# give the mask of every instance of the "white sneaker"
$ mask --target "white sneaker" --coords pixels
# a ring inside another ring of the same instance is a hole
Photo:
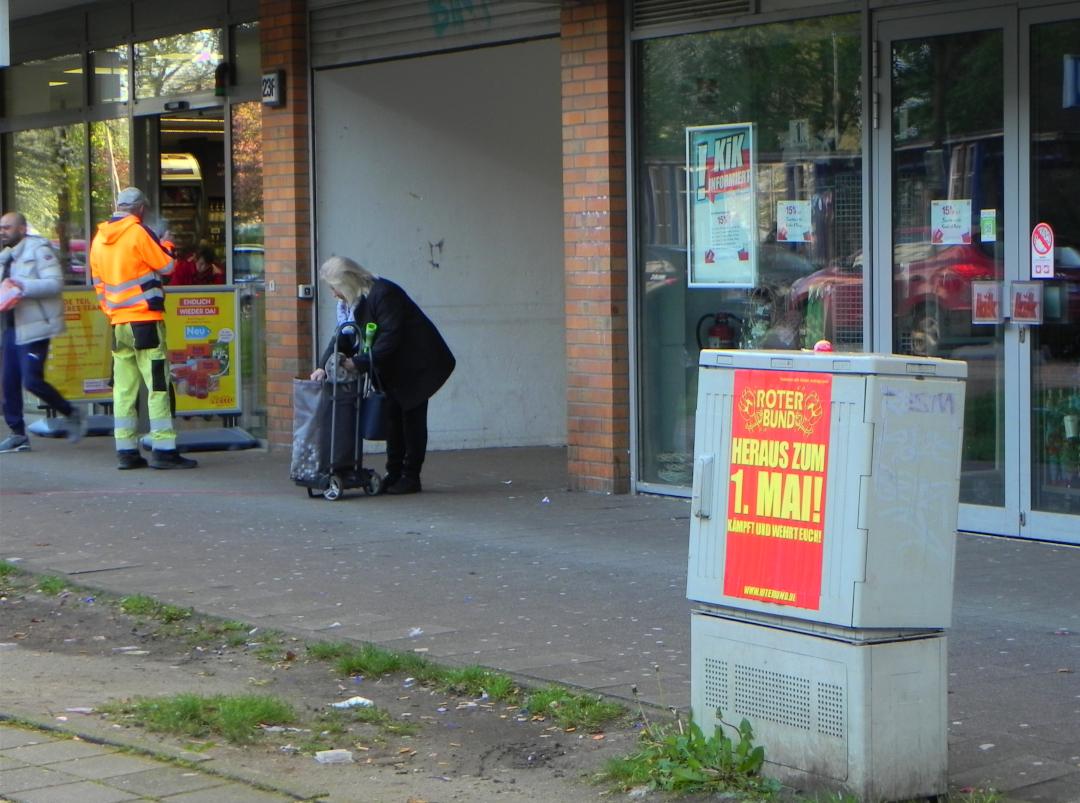
[[[0,441],[0,453],[19,452],[29,451],[31,449],[28,437],[26,435],[12,434]]]
[[[67,442],[74,444],[79,442],[83,437],[87,430],[87,421],[78,408],[73,408],[71,414],[64,418],[64,423]]]

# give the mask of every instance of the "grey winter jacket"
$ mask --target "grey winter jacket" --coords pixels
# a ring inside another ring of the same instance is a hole
[[[4,271],[4,275],[16,280],[23,286],[24,296],[14,309],[15,339],[17,344],[23,345],[61,334],[65,329],[62,294],[63,282],[63,271],[49,242],[40,236],[27,235],[13,249],[5,249],[0,255],[0,265],[10,260],[10,267]]]

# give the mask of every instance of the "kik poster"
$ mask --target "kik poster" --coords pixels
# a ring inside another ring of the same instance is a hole
[[[686,128],[688,190],[687,195],[689,229],[688,256],[688,284],[692,287],[753,287],[756,282],[756,247],[757,243],[753,124],[748,123]]]
[[[812,610],[820,609],[832,378],[830,374],[736,369],[734,379],[734,405],[732,414],[724,582],[724,595]]]

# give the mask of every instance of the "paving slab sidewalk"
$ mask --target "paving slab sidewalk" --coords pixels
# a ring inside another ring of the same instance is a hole
[[[555,681],[626,698],[635,684],[648,703],[686,707],[690,701],[689,604],[685,598],[689,505],[682,499],[566,492],[565,451],[548,447],[431,453],[424,471],[424,493],[409,497],[366,497],[355,491],[335,502],[314,499],[288,481],[288,455],[282,452],[203,453],[199,470],[184,472],[115,472],[109,439],[88,439],[76,446],[36,439],[33,452],[0,456],[0,511],[5,525],[0,557],[117,593],[149,593],[165,601],[314,638],[366,640],[397,648],[420,649],[446,664],[479,663],[539,681]],[[950,777],[957,787],[991,785],[1018,800],[1080,802],[1080,561],[1080,548],[964,535],[959,539],[953,628],[949,632]]]
[[[296,798],[211,774],[132,753],[119,747],[80,740],[64,734],[0,723],[0,799],[20,803],[118,803],[124,801],[166,800],[172,803],[282,803]]]

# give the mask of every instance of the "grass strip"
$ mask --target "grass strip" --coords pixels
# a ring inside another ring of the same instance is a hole
[[[101,711],[152,731],[188,737],[201,737],[216,736],[235,744],[245,744],[256,740],[260,734],[259,725],[287,725],[296,721],[296,714],[290,704],[276,697],[256,695],[223,695],[207,696],[185,693],[161,698],[139,698],[103,706]]]

